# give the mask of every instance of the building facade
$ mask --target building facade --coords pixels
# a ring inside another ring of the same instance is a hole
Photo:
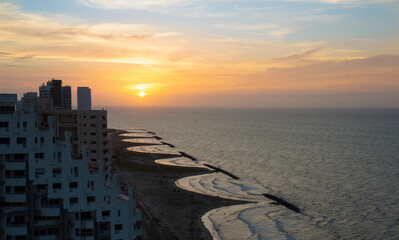
[[[71,109],[71,87],[69,86],[62,86],[62,80],[56,80],[52,79],[45,84],[44,83],[39,87],[39,91],[40,97],[47,98],[52,98],[53,100],[53,105],[54,109]]]
[[[72,131],[67,130],[67,121],[60,121],[60,115],[47,113],[41,109],[51,105],[51,101],[45,101],[32,93],[28,93],[20,102],[16,102],[16,95],[7,95],[0,94],[0,230],[0,239],[14,240],[19,239],[61,239],[65,240],[76,239],[119,239],[141,239],[141,214],[136,211],[132,188],[130,188],[128,196],[121,194],[119,176],[115,174],[111,180],[107,180],[104,175],[104,160],[99,158],[98,165],[99,171],[91,173],[89,164],[90,160],[88,147],[80,144],[80,140],[74,142],[74,126],[70,126]],[[74,149],[76,145],[80,150]],[[76,120],[81,119],[76,115]],[[74,120],[72,113],[70,117]]]
[[[80,110],[91,110],[91,89],[88,87],[78,87],[77,90],[77,109]]]

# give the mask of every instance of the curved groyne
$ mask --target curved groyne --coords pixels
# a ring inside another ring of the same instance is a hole
[[[181,155],[194,161],[196,161],[198,160],[194,157],[184,152],[180,151],[179,152]]]
[[[213,166],[209,164],[203,164],[206,166],[210,168],[215,170],[216,172],[220,172],[236,180],[237,180],[239,179],[240,178],[231,173],[227,171],[217,167]]]
[[[161,141],[161,143],[168,146],[172,148],[177,148],[175,146],[169,143]]]
[[[292,204],[280,198],[270,194],[263,194],[265,197],[274,201],[280,205],[284,206],[289,209],[297,213],[299,213],[301,212],[299,208]]]

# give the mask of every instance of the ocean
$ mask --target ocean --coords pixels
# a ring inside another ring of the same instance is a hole
[[[246,199],[257,202],[248,204],[213,210],[203,217],[204,222],[210,230],[215,239],[399,239],[399,109],[234,109],[212,108],[168,108],[146,107],[108,107],[108,124],[109,128],[128,129],[144,129],[155,132],[166,142],[173,144],[180,150],[192,155],[200,161],[227,170],[241,179],[233,180],[222,174],[207,175],[184,179],[178,183],[184,188],[206,194],[237,199]],[[296,213],[281,206],[271,204],[262,195],[263,193],[277,196],[297,206],[302,212]]]

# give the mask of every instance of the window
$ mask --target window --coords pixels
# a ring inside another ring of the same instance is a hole
[[[14,159],[19,162],[22,161],[23,161],[28,158],[28,155],[26,154],[14,154]]]
[[[35,159],[43,159],[44,157],[44,153],[35,153]]]
[[[96,134],[97,133],[93,132],[89,134],[92,136],[96,136]]]
[[[15,186],[14,189],[15,194],[24,194],[25,192],[25,186]]]
[[[96,124],[90,124],[90,127],[96,127]]]
[[[39,143],[38,142],[38,138],[36,136],[35,138],[35,144]]]
[[[124,229],[123,228],[123,225],[121,224],[115,224],[114,227],[115,231],[120,230]]]
[[[9,145],[10,143],[10,138],[0,138],[0,144]]]
[[[69,201],[71,206],[77,204],[79,203],[77,202],[79,202],[77,197],[73,197],[75,198],[70,198],[70,200]]]
[[[96,150],[91,150],[91,153],[96,153]]]
[[[41,142],[43,145],[44,141],[44,137],[41,137]]]
[[[96,141],[91,141],[91,144],[96,144]]]
[[[25,121],[23,121],[23,128],[27,128],[27,122]]]
[[[0,122],[0,128],[8,128],[9,124],[8,122]]]
[[[93,115],[90,116],[91,119],[95,119],[96,117]]]
[[[110,211],[109,210],[107,211],[102,211],[102,217],[109,217],[110,215]]]
[[[55,177],[61,175],[61,168],[53,168],[52,171],[53,177]]]
[[[18,137],[17,140],[17,144],[24,144],[25,146],[26,142],[26,138],[24,137]]]
[[[61,189],[62,188],[62,184],[60,183],[53,183],[53,189]]]
[[[15,108],[14,106],[0,106],[0,112],[12,112],[16,109]]]
[[[119,209],[118,211],[118,216],[120,216],[121,215],[121,211]]]
[[[36,185],[36,191],[41,192],[41,191],[45,191],[47,188],[47,184],[40,184]]]
[[[69,184],[69,188],[77,188],[78,186],[78,182],[70,182]]]
[[[90,204],[95,202],[96,200],[95,201],[95,196],[88,196],[87,199],[87,204]]]
[[[36,168],[35,171],[35,177],[39,177],[39,176],[44,174],[45,173],[45,169],[43,168]]]
[[[24,178],[25,176],[25,170],[6,170],[5,172],[6,178]]]

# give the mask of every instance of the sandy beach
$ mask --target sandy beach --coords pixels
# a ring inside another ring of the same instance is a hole
[[[176,186],[175,181],[184,177],[208,173],[212,173],[213,170],[202,168],[180,167],[157,164],[154,160],[181,157],[180,155],[145,153],[128,151],[126,147],[141,146],[142,144],[122,141],[130,137],[118,135],[127,132],[120,130],[109,130],[109,144],[112,156],[112,172],[122,174],[122,179],[123,191],[129,185],[135,187],[135,191],[137,202],[137,207],[141,210],[143,218],[142,228],[143,232],[143,239],[213,239],[202,223],[201,218],[205,213],[213,209],[226,206],[245,203],[249,202],[234,201],[195,193],[183,190]]]

